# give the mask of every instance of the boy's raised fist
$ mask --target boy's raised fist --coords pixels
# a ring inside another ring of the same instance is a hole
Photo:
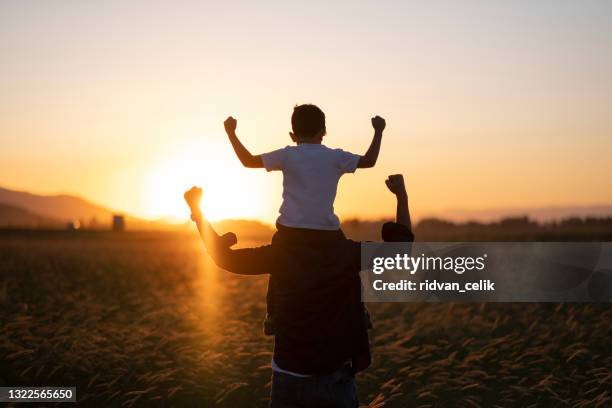
[[[386,125],[385,119],[379,116],[376,116],[372,118],[371,121],[373,128],[377,131],[383,131]]]
[[[236,130],[237,124],[237,120],[235,119],[231,116],[229,116],[224,122],[224,126],[227,133],[234,133]]]

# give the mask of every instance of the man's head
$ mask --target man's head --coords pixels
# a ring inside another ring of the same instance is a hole
[[[296,105],[291,118],[292,128],[291,137],[294,142],[301,142],[320,143],[322,138],[326,134],[325,115],[321,109],[314,105],[310,104],[305,104],[301,105]]]

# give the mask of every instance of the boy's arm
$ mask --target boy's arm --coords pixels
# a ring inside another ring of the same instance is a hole
[[[380,150],[382,138],[382,134],[386,124],[384,119],[376,115],[372,120],[372,126],[374,127],[375,131],[371,144],[366,153],[360,159],[358,163],[357,168],[369,168],[373,167],[376,163]]]
[[[408,227],[409,230],[412,230],[411,225],[411,221],[408,204],[407,194],[403,177],[400,173],[395,175],[390,175],[385,182],[390,191],[396,196],[397,200],[396,219],[396,223]]]
[[[252,155],[240,141],[236,134],[237,120],[230,116],[225,120],[224,125],[227,134],[234,150],[240,161],[245,167],[250,168],[262,168],[264,167],[261,155]]]

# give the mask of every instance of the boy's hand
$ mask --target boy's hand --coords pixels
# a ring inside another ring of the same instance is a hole
[[[390,191],[397,196],[405,196],[407,195],[404,182],[403,175],[399,174],[394,175],[390,175],[386,181],[385,179],[385,183]]]
[[[230,116],[224,121],[224,125],[226,133],[231,134],[235,133],[237,126],[237,120],[235,119],[231,116]]]
[[[195,186],[190,189],[184,193],[184,198],[192,213],[192,215],[200,213],[200,205],[203,193],[202,188]]]
[[[375,131],[382,132],[384,129],[386,125],[385,119],[379,116],[374,116],[371,120],[372,125],[375,130]]]

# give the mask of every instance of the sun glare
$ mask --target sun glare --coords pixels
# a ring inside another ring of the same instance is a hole
[[[201,186],[204,190],[203,209],[209,219],[214,220],[229,218],[260,218],[266,209],[265,190],[261,173],[243,168],[227,148],[203,143],[194,143],[164,157],[159,163],[155,164],[149,174],[143,198],[145,214],[151,218],[173,218],[180,221],[188,218],[189,212],[183,198],[183,192],[193,185]]]

